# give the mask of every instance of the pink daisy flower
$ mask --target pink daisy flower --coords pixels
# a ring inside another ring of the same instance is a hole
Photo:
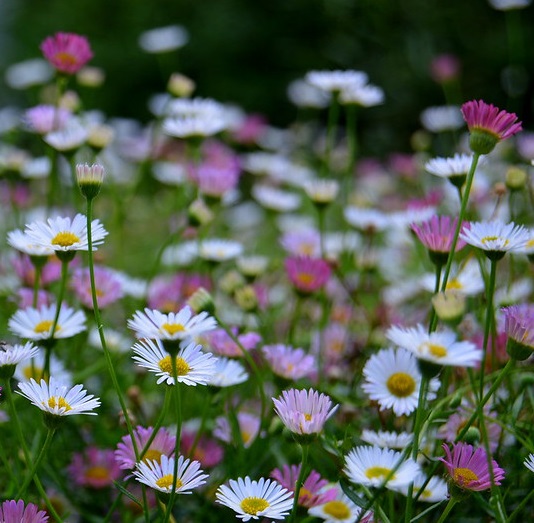
[[[38,511],[38,507],[30,502],[25,506],[23,501],[8,500],[3,502],[0,506],[0,521],[3,523],[45,523],[48,521],[48,517],[44,511]]]
[[[438,458],[444,463],[452,482],[462,489],[476,491],[488,490],[491,486],[491,477],[488,462],[488,458],[484,449],[480,448],[474,449],[474,446],[461,442],[453,444],[452,452],[446,444],[442,444],[446,455],[446,458]],[[504,479],[505,471],[498,465],[496,461],[492,460],[493,477],[495,485],[501,485],[500,481]]]
[[[461,110],[470,132],[470,146],[473,152],[480,154],[487,154],[492,151],[497,143],[510,137],[522,130],[521,122],[517,122],[517,116],[513,113],[509,113],[481,100],[476,101],[470,101],[463,104]]]
[[[184,272],[180,272],[171,277],[165,276],[160,276],[151,281],[148,290],[148,305],[151,309],[155,309],[167,313],[179,310],[182,306],[198,289],[202,287],[209,291],[211,288],[211,283],[208,277],[194,273],[190,274]]]
[[[170,456],[174,453],[176,442],[176,438],[169,433],[165,428],[160,428],[144,454],[140,457],[142,461],[152,460],[153,461],[159,461],[162,455]],[[115,459],[121,469],[133,469],[136,465],[136,459],[131,437],[128,435],[124,436],[114,452]],[[153,427],[146,428],[138,425],[134,431],[134,435],[138,451],[141,452],[153,434]]]
[[[53,131],[64,128],[73,114],[65,108],[59,108],[52,105],[38,105],[27,110],[23,116],[23,120],[30,130],[40,135],[44,135]]]
[[[314,374],[317,370],[316,362],[314,356],[305,353],[302,348],[295,348],[281,344],[267,345],[263,347],[262,352],[273,372],[277,375],[290,380],[297,380],[310,375]]]
[[[434,215],[428,220],[421,223],[412,223],[411,228],[423,245],[428,249],[430,258],[433,263],[443,265],[447,260],[448,255],[451,249],[458,221],[457,218],[452,219],[451,217]],[[456,245],[455,252],[459,251],[466,245],[465,241],[459,238]],[[469,223],[465,222],[462,227],[462,231],[469,227]]]
[[[225,330],[221,329],[216,329],[203,335],[202,338],[203,345],[217,355],[229,357],[243,357],[242,351],[238,344],[233,340]],[[254,332],[250,332],[237,335],[237,328],[232,328],[231,330],[233,334],[237,339],[243,348],[249,351],[255,348],[261,340],[261,336]]]
[[[322,431],[326,421],[337,410],[338,405],[333,406],[332,402],[327,395],[321,394],[312,389],[307,390],[301,390],[291,389],[287,391],[283,391],[282,396],[277,399],[273,398],[275,411],[287,428],[292,432],[299,435],[315,435]]]
[[[182,430],[180,445],[180,450],[183,455],[188,457],[192,460],[197,461],[201,464],[203,468],[210,468],[214,467],[221,462],[224,456],[224,450],[215,440],[204,435],[197,436],[197,431],[190,427],[184,426]]]
[[[89,43],[86,37],[72,33],[64,33],[60,32],[48,37],[42,43],[40,48],[45,58],[59,73],[74,74],[80,70],[93,56]]]
[[[534,353],[534,304],[525,304],[515,305],[502,309],[504,314],[505,328],[505,332],[508,336],[507,347],[507,351],[511,357],[520,360],[525,360]]]
[[[329,483],[327,480],[321,478],[320,474],[313,469],[304,482],[299,493],[298,505],[308,508],[326,503],[336,498],[337,492],[337,487],[326,488]],[[277,468],[270,473],[270,477],[276,480],[285,488],[289,491],[294,492],[297,480],[299,476],[301,468],[301,464],[297,465],[284,465],[281,470]]]
[[[98,489],[104,488],[113,484],[113,481],[118,479],[121,474],[121,468],[114,458],[114,451],[109,449],[101,449],[91,446],[85,449],[83,453],[75,453],[68,468],[69,473],[77,485]]]
[[[107,307],[123,297],[123,293],[122,280],[118,277],[116,272],[105,267],[95,265],[94,270],[95,283],[98,306],[101,308]],[[71,281],[71,287],[79,300],[86,308],[93,309],[93,304],[89,268],[80,268],[74,271]]]
[[[326,284],[330,277],[331,269],[328,263],[324,260],[320,258],[314,258],[299,256],[297,257],[290,257],[286,259],[285,264],[286,271],[291,282],[296,290],[304,294],[310,294],[320,289]]]
[[[257,437],[260,430],[261,420],[257,415],[245,412],[240,412],[237,414],[237,418],[242,444],[246,448],[250,447]],[[215,427],[213,431],[213,435],[226,443],[235,443],[230,423],[227,417],[221,416],[215,419]]]

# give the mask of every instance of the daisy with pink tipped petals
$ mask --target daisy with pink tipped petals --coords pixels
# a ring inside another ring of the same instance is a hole
[[[0,505],[0,522],[5,523],[46,523],[49,518],[45,511],[39,511],[37,506],[29,502],[25,507],[24,501],[7,500]]]
[[[236,512],[236,518],[240,519],[245,522],[251,519],[257,520],[263,517],[276,520],[283,519],[290,513],[293,505],[293,496],[291,492],[284,488],[277,482],[273,480],[261,478],[258,481],[252,480],[247,476],[244,478],[239,478],[236,480],[229,479],[229,485],[220,485],[216,493],[216,502],[226,506],[230,508]]]
[[[295,348],[281,344],[265,345],[262,350],[264,356],[272,370],[275,374],[284,378],[292,380],[297,380],[313,374],[318,370],[314,356],[305,353],[302,348]]]
[[[315,435],[321,432],[327,419],[331,417],[337,409],[338,405],[333,406],[331,399],[326,394],[320,394],[313,389],[303,390],[291,389],[282,393],[282,396],[277,399],[273,398],[276,413],[288,429],[295,434],[300,435]]]
[[[534,304],[525,304],[515,305],[502,309],[504,316],[505,325],[504,329],[508,338],[507,343],[507,351],[510,356],[521,361],[526,359],[534,353]]]
[[[470,101],[463,104],[461,110],[470,132],[470,146],[473,151],[478,154],[487,154],[493,150],[497,143],[510,137],[522,130],[521,122],[518,122],[517,117],[514,113],[509,113],[481,100],[476,101]]]
[[[444,463],[452,483],[464,490],[481,491],[491,489],[491,473],[488,464],[488,457],[484,448],[476,448],[466,443],[460,442],[453,445],[452,451],[446,444],[442,444],[445,452],[445,458],[438,458]],[[500,485],[505,475],[505,471],[499,466],[495,460],[492,460],[493,478],[495,485]]]
[[[132,472],[138,481],[154,489],[167,494],[171,493],[174,485],[174,491],[179,494],[191,494],[193,489],[205,484],[208,477],[200,468],[200,463],[197,461],[191,461],[180,455],[178,459],[176,481],[174,484],[174,457],[169,457],[162,455],[161,461],[151,460],[144,461],[137,464],[137,469]]]
[[[79,71],[93,56],[89,43],[86,37],[72,33],[57,32],[55,35],[47,37],[42,43],[40,48],[45,58],[58,72],[66,74],[73,74]]]
[[[329,264],[324,260],[320,258],[313,258],[302,256],[286,258],[285,265],[287,274],[291,282],[297,291],[307,295],[317,291],[325,286],[330,277],[331,271]]]
[[[189,306],[185,306],[177,313],[172,312],[164,314],[157,310],[152,310],[145,308],[144,312],[136,311],[132,319],[128,320],[127,324],[129,328],[135,332],[136,337],[141,338],[158,339],[164,341],[180,341],[197,336],[214,329],[217,321],[205,312],[195,315]]]
[[[314,470],[312,470],[302,485],[299,495],[298,505],[309,508],[317,505],[321,505],[336,498],[337,492],[337,488],[333,487],[328,488],[329,484],[327,480],[321,478],[320,474]],[[301,468],[301,464],[297,465],[284,465],[281,470],[277,468],[272,471],[270,475],[273,479],[277,480],[283,487],[294,493],[296,483],[300,473]]]

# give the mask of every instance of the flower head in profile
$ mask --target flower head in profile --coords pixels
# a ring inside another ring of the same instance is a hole
[[[487,154],[493,150],[497,143],[510,137],[522,130],[521,122],[517,122],[517,116],[513,113],[509,113],[481,100],[476,101],[470,101],[463,104],[461,110],[470,132],[470,146],[473,151],[478,154]]]
[[[302,348],[295,348],[283,344],[265,345],[262,350],[264,356],[272,370],[275,374],[284,378],[292,380],[297,380],[310,375],[314,373],[317,369],[316,361],[314,356],[305,352]]]
[[[37,506],[31,503],[26,504],[25,506],[24,501],[6,500],[0,506],[0,521],[3,523],[46,523],[49,518],[45,511],[39,511]]]
[[[273,399],[275,411],[287,428],[296,435],[315,435],[321,432],[327,419],[332,416],[339,406],[333,405],[331,399],[326,395],[318,392],[312,389],[304,390],[291,389],[283,392],[281,397]]]
[[[534,472],[534,453],[530,453],[528,457],[528,458],[525,459],[524,462],[525,467],[529,469],[530,471]]]
[[[79,71],[93,56],[89,43],[86,37],[77,34],[60,32],[48,37],[42,43],[40,48],[45,58],[58,72],[66,74],[73,74]]]
[[[370,446],[358,446],[351,450],[346,457],[344,472],[352,483],[368,486],[379,487],[384,484],[388,488],[397,489],[402,486],[407,485],[413,480],[414,476],[420,472],[419,466],[413,459],[409,458],[402,460],[402,453],[389,449]]]
[[[473,158],[473,154],[463,154],[457,153],[452,157],[436,157],[426,162],[424,166],[425,170],[429,173],[442,178],[448,179],[452,185],[461,188],[465,182],[470,168],[472,164]]]
[[[438,458],[445,464],[451,483],[464,490],[479,491],[488,490],[491,486],[491,473],[488,464],[488,458],[486,452],[483,448],[479,448],[475,449],[473,446],[463,442],[453,444],[452,452],[448,445],[443,444],[443,448],[445,452],[445,458]],[[495,460],[492,460],[493,477],[495,485],[500,485],[505,475],[505,471],[499,466]]]
[[[88,395],[81,384],[70,387],[58,382],[52,375],[47,383],[43,378],[38,384],[33,378],[28,382],[20,382],[18,393],[25,397],[41,410],[50,415],[60,417],[80,414],[95,415],[94,409],[100,406],[100,400],[92,395]]]
[[[335,487],[328,488],[328,481],[321,478],[320,474],[313,469],[304,481],[300,490],[298,504],[301,506],[309,508],[314,506],[323,504],[336,498],[337,490]],[[301,464],[297,465],[285,465],[280,469],[276,468],[271,472],[270,476],[281,484],[285,488],[294,493],[297,480],[299,476],[301,468]]]
[[[132,358],[141,366],[146,368],[158,376],[157,384],[165,382],[169,385],[175,385],[174,371],[171,358],[175,357],[176,365],[176,382],[192,386],[209,384],[215,372],[215,358],[212,354],[202,352],[202,347],[193,342],[181,347],[176,355],[167,353],[160,340],[143,339],[134,345],[133,350],[136,355]]]
[[[205,484],[208,475],[201,470],[199,461],[191,461],[180,455],[178,459],[176,482],[174,482],[174,457],[169,457],[162,455],[160,461],[154,460],[143,461],[137,464],[137,469],[132,472],[138,481],[154,489],[164,493],[171,493],[174,485],[174,491],[179,494],[191,494],[193,489]]]
[[[229,358],[221,357],[217,357],[215,363],[214,373],[209,382],[209,385],[217,387],[228,387],[240,384],[248,380],[249,375],[244,366],[238,361]]]
[[[303,256],[291,257],[286,259],[285,264],[286,271],[290,281],[297,291],[305,294],[309,294],[315,292],[323,287],[328,281],[330,277],[331,271],[329,264],[324,260],[320,258],[314,258]]]
[[[81,453],[75,453],[68,467],[68,470],[75,483],[80,486],[96,489],[100,489],[112,485],[114,481],[118,479],[120,475],[120,469],[119,465],[114,459],[114,454],[112,449],[100,449],[93,446],[89,446]]]
[[[39,352],[39,348],[34,346],[30,341],[23,345],[18,344],[12,345],[0,340],[0,377],[11,377],[15,370],[16,365],[22,361],[32,358]]]
[[[165,456],[169,457],[173,455],[176,443],[176,438],[166,429],[161,427],[153,437],[154,430],[152,427],[144,428],[146,427],[138,426],[133,430],[136,446],[139,452],[142,452],[150,441],[149,446],[140,457],[142,461],[160,461],[161,457]],[[115,460],[121,469],[129,470],[134,468],[136,464],[136,457],[131,436],[126,434],[122,439],[114,453]]]
[[[503,309],[505,325],[505,332],[508,336],[507,347],[507,353],[514,358],[520,360],[526,359],[534,353],[534,304],[521,304],[507,307]]]
[[[247,476],[244,478],[239,478],[236,480],[229,480],[229,485],[220,485],[216,493],[216,500],[217,502],[230,508],[236,512],[236,517],[245,522],[254,519],[256,520],[264,517],[270,519],[284,519],[288,515],[292,508],[293,502],[293,496],[291,492],[284,488],[277,482],[273,480],[261,478],[258,480],[252,480]]]

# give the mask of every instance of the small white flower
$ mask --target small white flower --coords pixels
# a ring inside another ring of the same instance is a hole
[[[71,251],[88,250],[87,223],[87,217],[81,214],[77,214],[72,221],[69,217],[64,217],[49,218],[46,222],[38,221],[26,225],[25,233],[28,238],[36,244],[52,250],[64,252]],[[98,219],[91,221],[91,226],[93,250],[97,250],[96,246],[102,244],[105,237],[108,234]]]
[[[8,322],[8,326],[11,332],[20,337],[32,340],[40,340],[49,339],[51,335],[56,313],[56,304],[35,309],[31,307],[17,311]],[[69,338],[85,330],[85,314],[81,311],[76,311],[70,307],[63,305],[60,311],[53,337],[56,339]]]
[[[137,469],[132,472],[138,481],[156,490],[166,493],[171,493],[173,489],[174,479],[174,470],[175,462],[174,457],[168,457],[162,453],[160,460],[148,460],[137,463]],[[200,463],[197,461],[191,461],[179,455],[175,488],[175,492],[179,494],[191,494],[191,490],[205,484],[208,477],[200,468]]]
[[[429,107],[422,112],[420,118],[421,122],[425,129],[431,132],[437,133],[445,131],[458,129],[464,126],[465,122],[459,107],[457,106],[440,106],[436,107]]]
[[[411,414],[417,407],[420,387],[422,377],[417,365],[417,360],[410,351],[403,349],[396,350],[391,348],[381,350],[367,361],[363,369],[363,374],[365,378],[362,388],[368,395],[370,399],[378,402],[381,410],[392,408],[393,412],[398,416]],[[439,380],[431,379],[427,399],[435,399],[434,393],[439,387]]]
[[[216,501],[232,509],[237,513],[236,517],[246,522],[252,519],[259,519],[264,517],[271,519],[283,519],[290,513],[293,503],[293,493],[284,488],[277,482],[273,480],[261,478],[258,481],[252,480],[247,475],[244,479],[230,480],[228,485],[221,485],[216,492]]]
[[[336,498],[323,504],[314,506],[308,509],[308,514],[317,518],[321,518],[326,523],[353,523],[359,519],[362,509],[353,502],[343,492],[339,486]],[[370,520],[365,515],[360,521],[363,523],[369,523]]]
[[[431,477],[427,482],[428,477],[422,472],[413,477],[413,497],[418,496],[419,501],[431,503],[436,503],[447,499],[448,495],[448,489],[447,484],[443,479],[436,476]],[[408,495],[409,485],[403,485],[398,488],[394,489],[406,496]],[[424,489],[420,492],[426,481]]]
[[[177,382],[192,386],[209,384],[215,372],[215,359],[211,353],[202,353],[201,346],[192,342],[180,349],[176,357],[176,362]],[[135,344],[132,349],[137,354],[133,358],[139,365],[148,369],[152,372],[155,372],[158,377],[157,384],[165,382],[169,385],[175,385],[175,380],[173,376],[171,355],[165,351],[161,342],[159,339],[154,340],[146,339]]]
[[[399,449],[403,449],[409,445],[413,440],[413,434],[405,432],[398,433],[394,432],[382,431],[375,432],[364,428],[360,437],[360,438],[367,443],[373,446],[377,446],[381,448]]]
[[[520,9],[526,7],[530,5],[532,0],[489,0],[490,5],[494,8],[498,10],[504,11],[516,9]]]
[[[525,459],[524,464],[526,468],[533,472],[534,472],[534,453],[530,453],[528,457],[528,458]]]
[[[60,152],[70,152],[75,150],[82,146],[86,141],[88,137],[88,131],[77,119],[73,118],[62,128],[48,133],[42,139],[53,148]]]
[[[300,208],[301,200],[300,196],[292,192],[269,186],[256,184],[252,189],[252,195],[257,202],[266,209],[273,210],[279,212],[289,212]]]
[[[480,271],[480,265],[476,260],[468,259],[466,263],[460,267],[453,268],[451,272],[452,277],[447,280],[446,290],[461,293],[466,296],[473,296],[479,294],[484,291],[485,287],[484,280]],[[420,280],[421,286],[426,290],[430,292],[434,292],[435,282],[435,274],[424,274]]]
[[[14,345],[7,344],[6,342],[0,341],[0,367],[7,366],[14,366],[24,360],[35,357],[39,351],[39,347],[34,346],[30,341],[23,345],[18,344]]]
[[[411,328],[404,328],[397,326],[391,327],[386,333],[386,337],[391,341],[400,347],[404,348],[411,352],[418,358],[439,365],[474,367],[482,358],[482,350],[472,343],[467,341],[456,342],[456,334],[451,330],[436,331],[429,334],[423,325],[419,324],[415,327]]]
[[[217,357],[215,364],[214,373],[209,382],[209,385],[219,387],[228,387],[242,383],[248,380],[249,375],[241,363],[233,359],[222,357]]]
[[[376,487],[382,486],[387,479],[386,488],[395,489],[403,485],[407,485],[413,480],[414,476],[420,472],[420,467],[415,461],[410,458],[402,460],[402,453],[389,449],[382,449],[378,447],[366,446],[358,446],[351,450],[346,458],[346,465],[344,472],[352,483]]]
[[[19,385],[20,392],[17,392],[31,401],[31,403],[46,413],[56,416],[69,416],[78,414],[97,415],[92,410],[100,406],[100,400],[92,395],[87,395],[87,391],[83,389],[83,385],[76,385],[72,388],[61,383],[57,382],[55,378],[51,376],[48,383],[43,378],[38,384],[33,378],[28,382],[20,382]]]
[[[365,72],[352,70],[333,70],[331,71],[310,71],[305,76],[305,80],[311,85],[325,91],[332,92],[353,89],[365,85],[368,80],[368,76]]]
[[[210,261],[221,262],[236,258],[243,253],[243,245],[239,242],[231,240],[212,238],[214,239],[205,239],[199,244],[198,256],[202,259]]]
[[[382,231],[391,226],[391,218],[386,214],[381,211],[375,209],[355,207],[356,206],[349,206],[344,209],[344,216],[346,221],[355,228],[366,231],[370,230],[375,231]]]
[[[305,107],[321,109],[327,107],[330,102],[330,93],[311,85],[303,79],[297,79],[290,83],[287,88],[287,97],[296,107]]]
[[[341,90],[339,99],[341,104],[355,104],[364,107],[370,107],[382,104],[385,97],[384,92],[380,87],[369,84],[358,86],[351,86]]]
[[[161,53],[170,51],[181,48],[188,42],[189,38],[187,30],[183,27],[179,25],[171,25],[152,29],[141,33],[138,42],[141,49],[148,53]]]
[[[304,183],[304,190],[312,202],[322,204],[333,202],[337,196],[339,191],[339,184],[336,180],[318,179],[314,179]]]
[[[8,244],[20,252],[21,252],[30,256],[50,256],[55,253],[52,248],[35,243],[35,241],[24,232],[18,229],[8,232]]]
[[[473,154],[461,154],[457,153],[452,157],[445,158],[439,157],[434,158],[425,163],[424,169],[431,174],[444,178],[449,178],[457,176],[466,176],[471,166],[473,158]]]
[[[157,310],[152,310],[145,308],[144,312],[136,311],[133,318],[127,322],[129,328],[133,330],[138,338],[144,338],[166,340],[185,340],[197,336],[214,329],[217,324],[215,320],[205,312],[195,315],[189,306],[185,306],[177,313],[172,313],[165,314]]]
[[[470,245],[481,249],[487,252],[498,253],[504,253],[509,251],[522,250],[530,239],[529,231],[521,225],[517,225],[512,222],[507,224],[503,222],[495,220],[496,221],[476,222],[471,222],[469,228],[464,228],[460,234],[460,238]]]

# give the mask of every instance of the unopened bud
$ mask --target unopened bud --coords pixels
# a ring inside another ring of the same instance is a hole
[[[232,270],[225,273],[219,280],[218,284],[220,289],[224,292],[228,294],[232,294],[239,288],[243,287],[246,283],[246,282],[242,274],[235,270]]]
[[[467,429],[467,430],[463,438],[463,441],[472,445],[477,444],[480,440],[480,436],[481,438],[480,430],[476,427],[472,426]]]
[[[78,185],[82,194],[86,199],[91,200],[97,196],[103,183],[104,173],[104,167],[99,164],[94,164],[90,166],[87,164],[76,164],[76,173]]]
[[[466,308],[466,300],[464,294],[454,291],[449,290],[444,292],[441,292],[433,296],[431,301],[437,316],[441,320],[448,323],[457,324],[464,316]]]
[[[215,306],[213,298],[209,292],[204,288],[200,287],[191,295],[187,302],[193,311],[197,314],[201,312],[206,312],[213,315],[215,311]]]
[[[258,306],[258,298],[255,289],[251,285],[247,285],[240,288],[235,291],[234,296],[235,300],[237,304],[243,311],[248,312],[252,312],[256,310]]]
[[[241,257],[236,260],[236,265],[239,270],[246,278],[250,279],[254,279],[264,274],[267,268],[269,261],[267,257],[263,256],[248,256],[246,257]]]
[[[457,392],[452,397],[449,403],[449,407],[452,409],[455,409],[460,406],[463,396],[461,393]]]
[[[85,87],[89,87],[93,88],[100,87],[104,83],[105,79],[105,75],[104,71],[100,68],[92,66],[86,66],[81,69],[76,75],[76,79],[79,84]]]
[[[514,191],[518,191],[523,189],[526,185],[528,176],[526,171],[518,167],[511,166],[506,173],[505,183],[509,190]]]
[[[98,152],[105,148],[110,144],[114,137],[114,130],[110,126],[102,124],[103,125],[96,125],[90,128],[88,133],[87,142],[88,145]]]
[[[190,225],[197,227],[208,224],[212,221],[214,217],[213,213],[202,199],[198,198],[190,204],[188,211],[188,218]]]
[[[189,97],[192,93],[196,86],[194,81],[188,77],[180,73],[173,73],[170,77],[168,83],[167,88],[170,94],[178,98],[183,97]]]

